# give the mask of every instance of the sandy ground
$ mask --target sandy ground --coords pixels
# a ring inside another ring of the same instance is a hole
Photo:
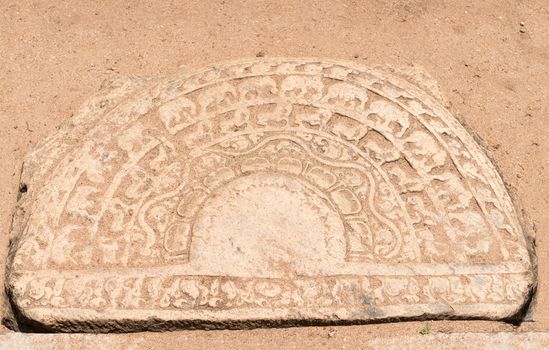
[[[376,1],[173,1],[0,1],[0,226],[0,258],[5,257],[10,222],[17,195],[20,170],[24,154],[44,136],[56,130],[62,121],[74,113],[85,99],[96,91],[104,79],[129,75],[165,75],[189,67],[197,67],[224,60],[257,56],[327,57],[348,59],[369,65],[382,64],[403,65],[415,63],[425,68],[439,83],[455,114],[459,115],[481,138],[536,232],[536,248],[539,266],[539,281],[537,307],[533,315],[534,322],[524,322],[518,330],[549,330],[549,183],[547,175],[549,157],[549,0],[432,1],[428,0]],[[300,344],[308,347],[332,341],[336,344],[352,346],[365,337],[395,334],[416,334],[427,323],[435,332],[517,330],[513,325],[498,322],[472,321],[438,321],[339,327],[318,327],[210,332],[200,331],[179,331],[177,336],[190,337],[198,343],[228,340],[233,344],[249,342]]]

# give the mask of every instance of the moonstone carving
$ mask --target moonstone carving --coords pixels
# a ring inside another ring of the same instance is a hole
[[[510,198],[497,171],[470,134],[444,109],[435,83],[419,72],[365,67],[346,62],[302,59],[259,59],[223,64],[166,79],[130,79],[110,83],[58,132],[37,146],[24,161],[22,180],[28,190],[20,196],[13,225],[7,285],[10,300],[20,320],[48,329],[68,331],[158,329],[177,326],[240,326],[419,318],[510,318],[519,313],[529,298],[534,280],[527,245]]]

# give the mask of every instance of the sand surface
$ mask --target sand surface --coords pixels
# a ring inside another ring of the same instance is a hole
[[[452,111],[476,132],[495,161],[517,202],[527,216],[526,225],[536,232],[536,249],[539,267],[537,303],[532,322],[524,322],[517,330],[549,330],[549,184],[546,170],[549,166],[549,4],[546,0],[522,1],[387,1],[382,4],[376,1],[227,1],[148,2],[98,1],[0,1],[0,190],[2,201],[0,208],[0,257],[4,258],[7,248],[10,222],[19,186],[19,177],[23,156],[44,136],[56,130],[65,119],[74,113],[86,98],[96,92],[104,79],[130,75],[166,75],[188,67],[200,67],[214,62],[258,56],[323,57],[353,60],[368,65],[384,64],[403,65],[414,63],[424,68],[439,82]],[[292,342],[312,346],[345,339],[348,346],[363,339],[381,334],[416,334],[427,323],[434,332],[515,330],[514,326],[500,322],[472,321],[435,321],[341,327],[319,327],[212,332],[198,331],[178,331],[198,342],[231,340],[230,344],[250,341],[268,343]]]

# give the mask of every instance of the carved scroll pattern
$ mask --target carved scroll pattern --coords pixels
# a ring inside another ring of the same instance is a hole
[[[482,168],[484,160],[470,140],[463,140],[440,110],[434,110],[412,92],[387,81],[380,73],[364,71],[336,64],[291,61],[280,63],[251,63],[216,68],[182,79],[175,87],[173,82],[153,88],[146,95],[152,102],[114,122],[90,132],[102,141],[89,141],[72,158],[71,166],[58,175],[67,183],[65,191],[39,193],[42,203],[58,203],[59,215],[53,218],[40,211],[30,217],[15,260],[16,265],[48,267],[59,266],[86,266],[97,260],[102,265],[151,265],[165,260],[161,249],[152,249],[162,243],[164,251],[171,243],[154,231],[147,231],[146,219],[138,216],[152,198],[167,197],[156,213],[158,227],[168,231],[172,224],[167,218],[177,218],[177,208],[184,195],[182,179],[191,176],[188,162],[193,159],[195,150],[230,143],[237,135],[282,132],[293,137],[308,137],[312,145],[333,161],[362,158],[371,161],[373,182],[376,186],[375,204],[403,235],[397,235],[403,247],[395,261],[418,260],[428,262],[514,261],[527,259],[520,232],[501,186],[494,189],[490,176],[498,176]],[[348,145],[344,152],[332,155],[333,137]]]
[[[514,284],[514,274],[504,275],[432,276],[380,276],[358,277],[353,276],[316,278],[272,279],[204,276],[136,277],[99,277],[83,276],[71,278],[40,277],[27,281],[18,292],[22,299],[20,303],[25,306],[38,307],[109,309],[169,309],[218,310],[236,308],[324,307],[367,306],[379,307],[387,305],[448,304],[456,305],[471,304],[503,304],[515,302],[522,299],[521,292],[526,286]]]

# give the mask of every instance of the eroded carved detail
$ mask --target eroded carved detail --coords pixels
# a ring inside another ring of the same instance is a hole
[[[266,59],[219,66],[169,80],[125,84],[90,101],[73,123],[39,146],[26,161],[23,178],[31,190],[21,200],[13,229],[17,237],[11,249],[12,264],[9,284],[20,308],[48,307],[137,309],[225,309],[244,307],[349,307],[362,304],[388,306],[426,304],[421,313],[437,315],[441,305],[505,304],[518,311],[532,284],[531,267],[525,241],[511,202],[495,169],[465,129],[436,101],[405,80],[385,72],[333,61]],[[291,237],[308,237],[305,222],[317,231],[318,242],[308,247]],[[272,245],[273,251],[260,258],[245,250],[256,244]],[[253,224],[242,222],[220,229],[216,214],[229,221],[238,212],[239,220],[252,220]],[[277,197],[289,207],[296,205],[304,210],[271,212]],[[402,267],[417,273],[407,277],[390,268],[376,269],[377,264]],[[254,212],[226,208],[242,200],[248,201]],[[238,242],[238,235],[261,236],[264,241]],[[143,276],[123,277],[121,271],[142,271]],[[507,318],[509,307],[488,314]],[[276,214],[295,224],[292,228],[277,219]],[[461,273],[437,273],[437,266]],[[198,260],[212,258],[219,249],[215,264]],[[232,244],[236,250],[227,257],[225,247]],[[150,277],[150,269],[162,272],[160,277]],[[34,271],[52,272],[40,278]],[[406,311],[402,315],[413,316],[415,311]],[[211,245],[211,254],[202,251]]]

